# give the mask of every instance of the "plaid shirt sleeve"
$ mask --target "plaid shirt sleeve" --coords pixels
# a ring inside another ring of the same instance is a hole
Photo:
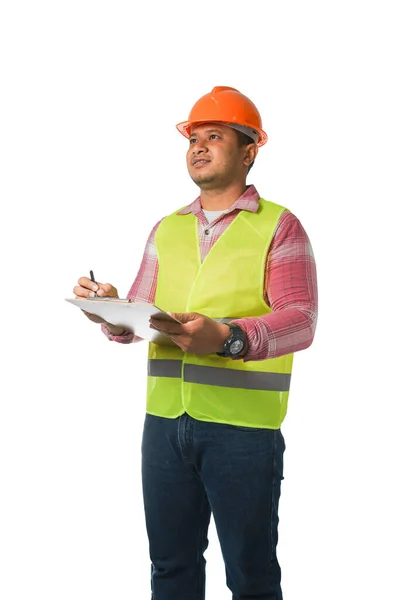
[[[158,262],[155,241],[155,234],[162,218],[153,228],[148,238],[139,270],[135,280],[132,285],[128,293],[127,297],[133,301],[152,304],[154,303],[158,272]],[[132,332],[125,332],[121,335],[116,336],[111,333],[105,324],[101,324],[101,329],[110,341],[114,341],[126,344],[138,342],[143,340],[139,336],[135,336]]]
[[[266,262],[265,281],[265,301],[272,309],[271,313],[255,318],[237,319],[230,321],[241,326],[248,336],[248,351],[243,358],[244,362],[268,359],[295,352],[309,347],[313,341],[317,320],[317,305],[318,301],[316,265],[310,241],[298,218],[290,212],[284,211],[281,216],[270,247]]]

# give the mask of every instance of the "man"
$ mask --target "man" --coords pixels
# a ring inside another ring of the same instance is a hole
[[[315,263],[309,239],[298,219],[286,208],[260,198],[255,187],[245,182],[259,149],[267,140],[257,108],[247,97],[231,87],[216,87],[194,105],[187,121],[176,126],[188,138],[187,165],[190,176],[200,189],[200,196],[191,204],[158,221],[149,237],[140,269],[127,297],[136,301],[152,303],[173,314],[180,323],[152,320],[152,327],[171,337],[176,346],[149,345],[148,388],[142,447],[143,493],[151,562],[151,587],[156,600],[199,600],[205,598],[205,560],[203,554],[208,545],[207,532],[212,511],[226,568],[226,580],[234,599],[282,600],[281,573],[276,551],[278,536],[278,510],[285,444],[280,428],[286,413],[293,353],[311,346],[317,319],[317,288]],[[119,296],[112,284],[96,284],[82,276],[73,292],[78,296]],[[86,315],[101,325],[108,338],[124,344],[141,339],[92,315]]]

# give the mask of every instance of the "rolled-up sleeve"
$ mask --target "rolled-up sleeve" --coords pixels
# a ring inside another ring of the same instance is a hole
[[[316,265],[312,247],[308,235],[297,217],[288,211],[284,211],[279,221],[266,258],[264,297],[267,304],[273,311],[260,317],[237,319],[230,321],[238,324],[246,332],[248,340],[248,351],[243,358],[244,362],[269,359],[306,349],[313,342],[317,321],[318,299]]]

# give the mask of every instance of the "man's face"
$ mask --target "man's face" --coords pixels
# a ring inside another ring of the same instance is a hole
[[[193,128],[189,140],[189,147],[187,153],[187,166],[191,178],[201,189],[208,190],[229,184],[238,179],[238,174],[241,178],[247,169],[242,160],[245,154],[245,147],[239,147],[237,135],[233,129],[225,125],[214,123],[204,123]]]

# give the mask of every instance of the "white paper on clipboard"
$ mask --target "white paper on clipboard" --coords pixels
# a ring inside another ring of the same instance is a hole
[[[175,346],[174,342],[167,336],[151,328],[149,321],[150,317],[155,317],[171,321],[179,322],[155,305],[149,304],[132,302],[126,299],[104,298],[95,297],[97,298],[80,299],[76,298],[65,298],[66,301],[89,313],[97,315],[114,325],[124,327],[132,331],[138,336],[144,339],[160,345],[170,345]]]

